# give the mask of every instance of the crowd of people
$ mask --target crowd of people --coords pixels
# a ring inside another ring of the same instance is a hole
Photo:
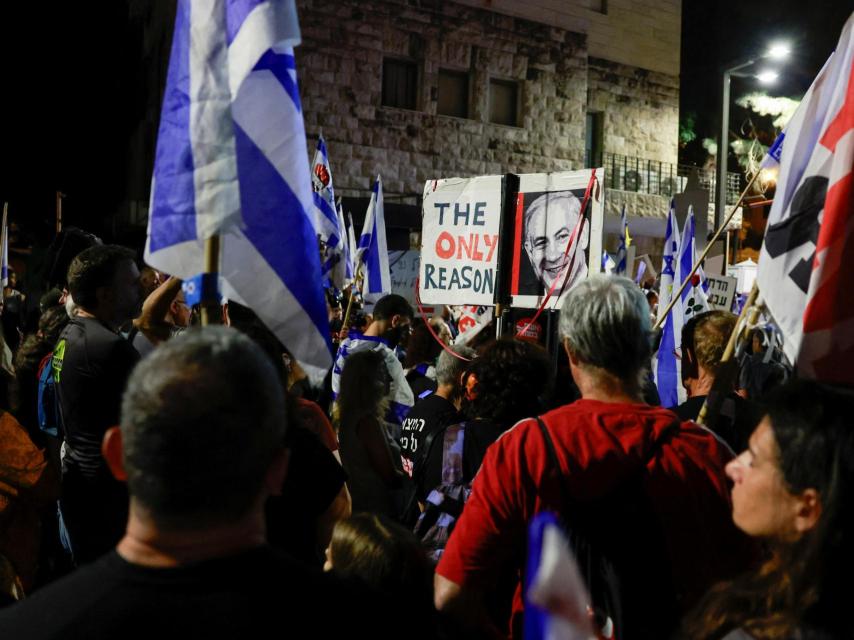
[[[250,309],[229,300],[223,305],[222,326],[201,327],[177,280],[140,265],[134,251],[85,236],[65,246],[31,329],[7,320],[18,340],[6,340],[0,418],[0,637],[17,638],[145,637],[168,630],[194,637],[256,636],[282,627],[322,636],[363,631],[370,638],[524,637],[527,525],[542,510],[557,514],[584,579],[590,615],[578,628],[593,638],[842,638],[854,635],[844,605],[852,563],[850,490],[854,479],[854,431],[849,426],[853,391],[795,377],[768,357],[772,334],[757,328],[740,363],[721,363],[736,317],[720,310],[699,314],[684,325],[679,356],[687,401],[675,407],[658,407],[648,372],[655,346],[648,296],[629,279],[591,274],[569,291],[559,316],[560,353],[549,354],[535,341],[512,336],[496,339],[488,328],[467,346],[452,344],[456,329],[448,319],[421,320],[403,297],[389,293],[342,328],[341,298],[327,296],[330,321],[339,339],[333,365],[323,383],[309,379],[288,348]],[[714,406],[704,427],[695,422],[706,401]]]

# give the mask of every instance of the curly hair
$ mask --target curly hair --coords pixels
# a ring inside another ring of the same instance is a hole
[[[538,414],[543,408],[542,398],[549,392],[552,381],[551,365],[544,350],[539,346],[523,341],[508,338],[495,341],[484,350],[483,354],[470,365],[465,377],[474,376],[473,397],[464,399],[462,410],[470,419],[479,418],[510,426],[519,420]]]

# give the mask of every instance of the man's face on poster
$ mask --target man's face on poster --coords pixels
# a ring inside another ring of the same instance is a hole
[[[548,291],[554,281],[560,278],[561,274],[570,271],[569,265],[565,265],[565,252],[580,215],[581,202],[570,192],[545,193],[536,199],[527,209],[525,215],[524,246],[530,262],[537,277]],[[582,247],[586,244],[585,228],[580,235]],[[572,256],[567,256],[566,260],[572,262]]]

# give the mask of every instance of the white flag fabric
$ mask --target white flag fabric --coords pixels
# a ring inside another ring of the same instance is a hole
[[[339,201],[336,210],[339,229],[341,232],[341,258],[343,266],[343,276],[342,285],[337,288],[342,289],[351,283],[354,277],[352,255],[355,248],[350,242],[350,234],[345,222],[343,206]]]
[[[391,292],[391,279],[386,236],[382,183],[379,174],[374,185],[359,243],[359,260],[362,264],[364,277],[362,289],[363,296],[366,301],[375,302],[381,297]]]
[[[339,218],[335,200],[332,174],[325,140],[320,135],[312,166],[313,204],[311,220],[317,236],[325,248],[321,260],[321,271],[325,287],[345,288],[346,266],[344,253],[345,233],[343,218]]]
[[[831,382],[854,384],[854,297],[849,294],[854,274],[854,189],[851,182],[854,153],[854,19],[853,14],[845,25],[835,51],[816,78],[787,126],[780,161],[780,173],[760,255],[757,278],[760,294],[783,333],[785,353],[803,375]]]
[[[145,260],[154,267],[188,281],[204,270],[204,239],[216,233],[221,235],[220,276],[224,295],[252,308],[264,322],[294,354],[314,380],[322,376],[332,363],[330,335],[320,274],[320,259],[310,214],[313,204],[310,170],[306,162],[307,150],[293,48],[300,40],[294,0],[179,0],[156,152]]]
[[[356,241],[355,230],[352,216],[348,211],[348,220],[349,224],[348,229],[348,239],[349,253],[348,252],[350,280],[355,280],[358,260],[358,245]]]
[[[671,407],[680,404],[680,390],[685,394],[681,384],[680,361],[676,354],[678,343],[681,339],[682,315],[681,304],[676,303],[664,320],[659,348],[653,360],[653,373],[662,406]],[[658,308],[659,319],[669,304],[674,292],[674,283],[677,273],[677,261],[680,254],[680,237],[675,212],[675,202],[671,201],[665,238],[662,269],[660,279],[659,301]]]
[[[688,277],[696,260],[695,222],[693,207],[689,205],[689,212],[684,225],[679,250],[679,259],[677,265],[677,277],[674,281],[674,288],[678,289]],[[709,310],[708,300],[705,292],[706,284],[703,269],[699,267],[692,277],[691,283],[684,288],[681,297],[681,306],[683,326],[693,316]],[[681,348],[681,330],[676,334],[677,348]]]
[[[536,515],[529,526],[529,542],[526,566],[524,640],[588,640],[595,637],[588,612],[588,606],[591,600],[567,538],[554,515],[546,511]]]

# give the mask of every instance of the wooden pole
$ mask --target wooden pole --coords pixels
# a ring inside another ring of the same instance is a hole
[[[348,325],[351,313],[354,295],[354,290],[359,284],[361,276],[361,262],[357,266],[353,281],[350,285],[350,294],[346,311],[342,323],[341,333],[346,335],[348,329]]]
[[[62,201],[64,197],[63,193],[59,191],[56,191],[56,216],[55,229],[57,234],[61,233],[62,227]]]
[[[720,371],[727,369],[726,365],[732,358],[744,329],[748,326],[755,324],[758,315],[763,305],[756,303],[759,292],[758,286],[755,281],[742,310],[733,331],[730,336],[726,347],[721,359],[721,364]],[[709,399],[712,394],[709,394],[701,409],[696,422],[701,425],[705,425],[709,412]],[[746,316],[748,319],[746,323],[743,322]]]
[[[220,251],[220,235],[213,235],[205,240],[203,287],[201,305],[201,325],[205,326],[222,324],[222,309],[218,295],[218,283]],[[205,286],[204,280],[206,276],[214,277],[214,281],[211,286]]]
[[[677,292],[674,293],[668,305],[656,322],[654,328],[659,328],[663,325],[664,321],[674,305],[680,298],[682,293],[690,282],[694,274],[710,251],[714,243],[729,223],[743,201],[746,195],[759,175],[758,171],[749,182],[742,192],[733,208],[710,240],[702,253],[693,266],[692,270],[681,284]]]

